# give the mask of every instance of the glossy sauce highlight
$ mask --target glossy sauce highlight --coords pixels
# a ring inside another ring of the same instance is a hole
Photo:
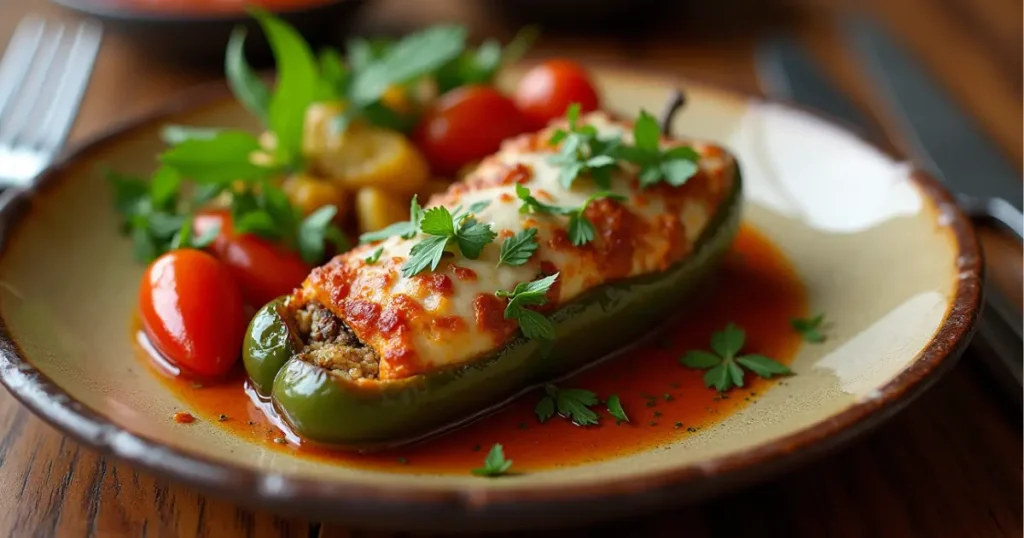
[[[369,454],[338,451],[303,442],[284,432],[260,409],[267,406],[245,392],[244,372],[240,365],[228,380],[207,387],[167,374],[165,369],[154,369],[199,420],[211,421],[238,435],[276,450],[350,466],[398,472],[465,474],[481,464],[488,450],[494,443],[501,443],[517,471],[526,472],[587,463],[636,453],[669,443],[715,424],[758,398],[776,382],[747,374],[745,388],[732,390],[722,396],[704,386],[703,372],[681,367],[678,359],[691,349],[707,349],[711,335],[732,321],[748,333],[743,353],[759,353],[788,364],[800,348],[800,337],[790,328],[789,319],[807,315],[804,288],[783,255],[765,237],[744,224],[715,281],[658,334],[626,352],[558,383],[560,387],[589,389],[603,400],[616,393],[631,422],[617,424],[602,405],[594,408],[601,417],[599,426],[579,427],[558,416],[541,425],[533,411],[543,392],[534,390],[492,414],[463,427],[411,445]],[[151,363],[145,351],[140,348],[140,356]]]

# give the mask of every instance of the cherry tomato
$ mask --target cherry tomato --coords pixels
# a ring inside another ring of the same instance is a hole
[[[530,69],[517,84],[514,95],[515,104],[530,123],[532,128],[539,129],[547,125],[551,120],[564,117],[567,109],[574,102],[580,104],[581,112],[589,112],[599,109],[599,96],[586,70],[572,60],[554,59]]]
[[[429,161],[434,172],[440,175],[453,175],[461,166],[487,156],[498,150],[502,140],[529,130],[527,124],[511,100],[491,86],[472,85],[460,87],[446,93],[425,113],[414,134],[414,139]]]
[[[207,230],[219,224],[220,232],[208,249],[226,266],[240,287],[245,298],[251,305],[259,307],[279,296],[290,293],[303,282],[310,270],[298,254],[266,239],[250,234],[236,234],[233,229],[230,212],[226,210],[212,210],[197,214],[193,225],[197,235],[201,235]]]
[[[173,250],[160,257],[149,266],[143,278],[139,293],[139,308],[145,332],[156,349],[186,373],[206,377],[214,377],[226,374],[239,357],[247,322],[241,293],[227,268],[210,254],[194,249]]]

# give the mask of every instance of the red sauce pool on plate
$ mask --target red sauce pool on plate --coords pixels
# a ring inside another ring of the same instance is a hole
[[[501,443],[516,472],[526,472],[587,463],[628,455],[663,445],[713,425],[757,399],[777,382],[747,374],[747,387],[731,389],[723,398],[703,385],[703,372],[680,366],[678,359],[691,349],[708,349],[711,335],[731,322],[745,329],[747,336],[744,352],[763,354],[788,364],[800,348],[800,337],[790,328],[789,319],[807,315],[804,288],[779,250],[766,237],[744,224],[710,292],[686,306],[686,310],[650,341],[559,383],[560,387],[589,389],[603,399],[617,393],[631,423],[616,424],[602,405],[594,408],[602,418],[598,426],[578,427],[557,415],[541,425],[532,410],[543,394],[538,388],[500,410],[466,426],[411,445],[365,454],[328,449],[287,437],[247,394],[241,366],[231,378],[216,385],[202,386],[166,373],[166,369],[154,367],[167,387],[183,401],[197,420],[212,422],[245,439],[299,456],[355,467],[397,472],[465,474],[481,465],[492,444]],[[155,364],[141,346],[139,356],[150,365]]]

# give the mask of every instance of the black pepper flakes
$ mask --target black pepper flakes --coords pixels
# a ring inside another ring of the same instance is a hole
[[[221,422],[227,421],[228,420],[228,416],[225,414],[220,414],[218,417],[218,421]]]
[[[256,422],[251,420],[249,420],[248,423],[249,426],[252,426],[256,424]]]
[[[653,416],[656,418],[662,416],[662,414],[661,412],[656,410],[655,412],[654,410]]]
[[[408,460],[407,459],[403,457],[398,457],[397,460],[399,464],[404,464],[402,465],[408,464]]]
[[[678,382],[674,382],[669,385],[673,388],[679,388],[680,384]]]
[[[524,422],[520,422],[518,425],[518,429],[523,430],[527,429],[528,425]]]
[[[682,427],[684,425],[680,422],[676,422],[674,426],[675,429],[678,429]]]
[[[687,430],[688,432],[692,433],[697,431],[697,429],[693,427],[688,427]]]
[[[646,402],[646,406],[649,407],[654,407],[657,405],[657,401],[655,400],[650,400]]]
[[[674,397],[670,394],[666,393],[662,395],[662,398],[666,401],[670,401],[674,400]]]
[[[652,421],[648,424],[652,427],[656,426],[658,423],[656,421]]]
[[[472,449],[472,451],[477,452],[481,450],[481,445],[477,444]]]

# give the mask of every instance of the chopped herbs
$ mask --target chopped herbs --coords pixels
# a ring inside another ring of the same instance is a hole
[[[402,267],[402,276],[411,277],[428,268],[432,270],[436,269],[449,244],[454,242],[466,258],[477,259],[485,246],[496,238],[496,234],[491,230],[490,225],[481,223],[469,215],[458,215],[454,218],[449,210],[442,206],[426,210],[420,223],[420,231],[430,236],[412,247],[410,257]]]
[[[525,264],[537,249],[538,244],[535,238],[538,231],[534,228],[528,228],[521,231],[512,237],[507,238],[502,244],[498,264],[504,264],[512,266],[519,266]]]
[[[568,130],[560,129],[555,131],[549,141],[550,145],[562,144],[559,152],[550,158],[550,162],[560,167],[558,181],[564,188],[570,189],[576,178],[587,172],[599,187],[607,190],[611,185],[611,171],[618,165],[614,153],[619,144],[617,140],[605,140],[598,138],[596,129],[590,125],[578,125],[581,107],[578,103],[573,103],[567,109]]]
[[[616,420],[617,425],[621,422],[631,422],[623,409],[618,395],[614,394],[607,398],[607,410]]]
[[[472,474],[479,476],[492,477],[500,476],[507,473],[514,461],[505,458],[504,450],[501,444],[494,444],[485,459],[483,467],[472,470]]]
[[[824,321],[824,314],[822,313],[816,316],[808,318],[794,318],[790,320],[791,325],[795,331],[799,333],[805,341],[813,343],[820,343],[826,341],[826,336],[820,332]]]
[[[666,401],[671,401],[674,399],[672,395],[667,393],[666,393],[662,395],[662,398]]]
[[[744,387],[744,368],[764,378],[769,378],[776,375],[787,375],[792,373],[787,367],[768,357],[756,354],[737,356],[745,342],[745,331],[730,323],[724,330],[714,333],[711,338],[711,347],[713,352],[698,350],[691,351],[679,360],[686,367],[708,370],[703,379],[706,386],[713,387],[721,393],[735,386]]]
[[[368,264],[373,265],[379,260],[381,256],[384,248],[380,246],[371,253],[372,254],[368,256],[363,260]]]
[[[600,417],[590,408],[599,404],[597,396],[594,392],[583,389],[567,389],[561,388],[549,383],[545,388],[545,395],[535,407],[535,413],[540,421],[545,422],[553,416],[556,410],[558,414],[581,426],[594,425],[598,423]]]
[[[549,205],[539,201],[532,195],[527,187],[517,184],[516,189],[517,197],[524,202],[520,208],[521,213],[532,212],[569,216],[568,234],[574,246],[581,246],[593,240],[595,231],[591,222],[583,215],[588,206],[597,199],[606,198],[618,201],[624,201],[627,197],[608,191],[599,191],[589,196],[582,205],[573,208],[569,207]]]
[[[690,147],[679,147],[663,150],[659,146],[660,131],[657,120],[643,109],[634,124],[634,146],[623,145],[617,148],[617,155],[624,160],[640,165],[639,180],[642,189],[663,182],[675,187],[683,185],[699,171],[698,161],[700,156]]]
[[[549,276],[527,283],[519,283],[512,292],[501,290],[496,292],[496,296],[510,299],[504,313],[504,319],[516,319],[525,337],[534,340],[553,340],[555,336],[554,325],[542,314],[526,307],[544,305],[547,301],[546,293],[558,278],[559,272]]]

